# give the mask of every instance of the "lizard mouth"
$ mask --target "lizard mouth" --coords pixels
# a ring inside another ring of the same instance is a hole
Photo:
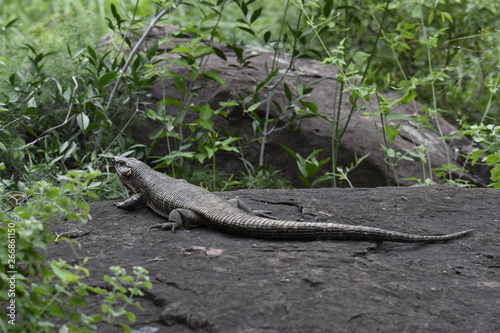
[[[118,176],[122,182],[125,186],[126,187],[135,192],[133,187],[130,181],[130,177],[132,173],[132,171],[131,167],[127,162],[126,160],[120,157],[114,157],[112,161],[112,164],[115,169]]]
[[[130,177],[131,173],[131,169],[130,166],[128,166],[126,161],[118,157],[114,157],[112,161],[113,166],[115,169],[120,178],[122,179]]]

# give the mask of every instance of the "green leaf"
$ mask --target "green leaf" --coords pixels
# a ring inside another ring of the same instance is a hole
[[[33,292],[40,295],[51,295],[53,291],[48,289],[52,289],[47,286],[40,286],[40,285],[33,288]]]
[[[496,163],[500,163],[500,155],[490,155],[486,157],[486,162],[488,166],[490,166]]]
[[[326,2],[325,0],[325,5],[323,7],[323,14],[325,17],[329,17],[331,12],[333,9],[334,5],[333,0],[327,0]]]
[[[305,178],[303,176],[299,176],[299,178],[302,182],[307,188],[311,188],[312,186],[310,182]]]
[[[54,315],[55,315],[61,318],[65,318],[65,312],[61,306],[57,303],[52,303],[50,307]]]
[[[332,180],[334,176],[330,175],[323,175],[317,178],[311,183],[311,187],[313,187],[318,184],[326,181],[330,181]]]
[[[199,111],[199,115],[200,119],[206,120],[211,118],[214,112],[208,104],[204,104],[200,109]]]
[[[404,113],[391,112],[387,117],[387,120],[390,121],[403,120],[407,119],[407,115]]]
[[[389,137],[390,142],[393,143],[394,143],[402,128],[400,124],[393,126],[389,124],[386,124],[386,131]]]
[[[32,97],[28,102],[28,107],[25,112],[25,115],[30,116],[36,113],[37,108],[36,103],[36,101],[34,97]]]
[[[252,23],[257,20],[260,16],[262,12],[263,8],[259,8],[253,12],[250,19],[250,23]]]
[[[221,77],[219,73],[215,71],[207,71],[209,72],[204,72],[201,74],[219,83],[222,87],[227,88],[225,80]]]
[[[71,87],[67,87],[65,91],[63,92],[62,96],[68,103],[71,97],[72,92],[70,88]]]
[[[254,36],[255,36],[255,34],[253,30],[249,28],[241,26],[238,26],[238,28],[249,33]]]
[[[135,323],[136,318],[135,314],[131,312],[126,312],[124,315],[128,318],[129,322],[133,323],[134,321]]]
[[[88,304],[85,298],[80,296],[74,296],[70,298],[69,302],[74,305],[76,305],[82,307],[87,307]]]
[[[174,97],[167,97],[165,98],[159,102],[159,103],[167,105],[174,105],[179,107],[183,107],[183,103],[181,101]]]
[[[98,314],[95,314],[89,317],[90,324],[91,323],[97,323],[103,321],[104,317],[103,319],[102,315]]]
[[[19,123],[19,125],[20,125],[32,135],[35,137],[38,137],[38,135],[27,125],[23,123]]]
[[[262,103],[258,102],[252,105],[244,111],[248,112],[252,112],[256,110],[260,105]]]
[[[264,37],[264,41],[266,44],[269,43],[269,42],[271,38],[271,33],[270,31],[266,31],[264,34],[263,39]]]
[[[389,148],[387,150],[386,148],[386,153],[389,158],[394,158],[396,155],[395,151],[393,150],[395,149]]]
[[[99,88],[102,88],[117,77],[117,71],[111,71],[113,72],[109,72],[103,75],[99,78],[98,83]]]
[[[272,72],[266,77],[264,81],[257,85],[258,86],[254,89],[257,91],[258,91],[274,78],[278,72],[279,72],[280,68],[278,68]]]
[[[124,323],[118,323],[118,325],[122,328],[125,333],[132,333],[132,330],[129,325],[128,325]]]
[[[370,54],[367,53],[362,51],[357,51],[353,56],[353,60],[357,67],[359,68],[363,68],[364,64],[366,64],[367,60],[370,58]]]
[[[500,164],[498,164],[490,171],[491,175],[491,179],[494,183],[490,185],[494,188],[500,188]]]
[[[83,130],[81,131],[85,131],[89,125],[90,121],[88,116],[85,113],[81,112],[76,117],[77,122],[78,126]]]
[[[192,49],[190,47],[182,46],[178,46],[171,50],[170,53],[182,53],[191,54]]]
[[[293,150],[286,146],[282,144],[279,144],[282,148],[296,160],[298,160],[298,156]]]
[[[429,25],[433,22],[435,14],[435,12],[432,8],[428,17],[428,23]]]
[[[160,127],[152,133],[149,137],[150,140],[154,140],[165,136],[164,132],[164,128],[162,127]]]
[[[225,61],[227,61],[227,58],[224,52],[219,48],[213,47],[214,53],[220,58]]]
[[[51,187],[50,189],[46,191],[46,196],[51,199],[58,197],[61,195],[61,190],[59,188],[55,187]]]
[[[285,81],[284,86],[284,91],[287,98],[289,102],[291,102],[293,98],[293,97],[292,93],[287,83]]]
[[[409,89],[405,94],[399,101],[400,104],[407,104],[414,100],[416,96],[416,90],[414,89]]]
[[[235,106],[238,106],[239,104],[239,103],[233,100],[225,102],[221,102],[218,104],[222,107],[227,108]]]
[[[305,170],[306,172],[305,176],[308,177],[310,177],[317,173],[319,170],[319,166],[315,164],[308,161],[305,166]]]
[[[215,53],[212,47],[210,46],[198,46],[193,49],[193,56],[195,59],[211,54]]]
[[[446,19],[447,20],[452,23],[453,23],[453,19],[451,15],[447,12],[441,12],[441,19],[443,23]]]
[[[300,104],[308,109],[312,112],[316,114],[317,112],[318,114],[318,109],[317,105],[311,102],[301,101],[300,100]]]
[[[118,25],[118,28],[120,28],[122,21],[121,17],[118,13],[116,9],[116,7],[112,2],[111,4],[111,8],[112,14],[116,21]]]
[[[93,48],[89,46],[88,45],[87,50],[88,52],[91,57],[95,60],[97,59],[97,54]]]
[[[153,288],[153,286],[151,282],[145,282],[147,281],[143,282],[142,281],[142,285],[146,288],[151,289]]]

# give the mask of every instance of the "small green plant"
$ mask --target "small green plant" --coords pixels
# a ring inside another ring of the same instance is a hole
[[[496,188],[500,188],[500,126],[490,125],[464,125],[461,133],[468,135],[478,144],[482,147],[480,148],[476,148],[467,154],[466,158],[471,161],[472,165],[479,163],[484,163],[492,168],[490,172],[492,182],[489,186]]]
[[[248,171],[243,173],[240,180],[237,185],[241,188],[260,189],[269,189],[273,188],[277,189],[281,189],[292,188],[289,180],[281,175],[280,176],[281,170],[276,170],[271,166],[260,166],[255,169],[253,165],[247,161],[244,160],[244,163]]]
[[[326,181],[331,181],[334,175],[328,174],[324,172],[322,176],[316,177],[312,182],[307,179],[316,175],[321,169],[321,167],[330,161],[330,157],[322,160],[318,160],[318,155],[322,152],[324,152],[324,149],[315,149],[309,156],[305,158],[300,155],[284,145],[279,145],[295,159],[300,172],[303,175],[298,177],[306,187],[310,188],[316,185]]]
[[[111,266],[110,269],[114,274],[111,276],[104,276],[104,281],[108,282],[111,288],[105,295],[101,309],[105,315],[103,319],[108,323],[121,326],[127,332],[131,332],[131,328],[126,323],[116,322],[121,316],[125,316],[130,323],[134,323],[136,319],[136,315],[127,308],[129,305],[142,311],[143,309],[139,302],[134,301],[134,296],[143,296],[142,288],[152,289],[152,285],[149,281],[148,271],[140,266],[133,267],[133,272],[134,276],[128,275],[125,269],[118,266]]]
[[[334,174],[339,180],[340,182],[345,181],[348,183],[349,187],[353,188],[354,187],[350,180],[348,176],[350,172],[351,172],[363,162],[369,155],[370,154],[367,154],[359,158],[356,154],[355,157],[355,161],[351,163],[350,164],[350,165],[346,167],[342,167],[338,166],[336,171]],[[327,173],[325,174],[328,176],[331,174]]]

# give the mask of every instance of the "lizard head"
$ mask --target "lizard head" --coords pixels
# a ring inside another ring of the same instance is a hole
[[[150,168],[144,163],[134,158],[130,158],[118,156],[115,156],[112,161],[114,167],[120,179],[125,186],[137,194],[139,188],[141,175],[141,170],[148,169]]]

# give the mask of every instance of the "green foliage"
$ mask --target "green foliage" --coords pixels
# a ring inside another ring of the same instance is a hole
[[[311,182],[307,179],[314,176],[321,170],[321,167],[330,161],[329,157],[322,160],[318,160],[318,155],[324,151],[324,149],[315,149],[310,155],[305,158],[291,149],[281,144],[280,146],[295,159],[298,167],[302,175],[298,177],[303,183],[306,187],[310,188],[322,182],[331,180],[332,176],[325,173],[323,175],[318,177]]]
[[[245,161],[245,165],[248,171],[242,175],[241,180],[235,184],[240,188],[263,189],[283,189],[292,188],[289,180],[281,175],[280,176],[281,171],[273,169],[272,167],[260,166],[255,169],[254,166],[247,161]]]
[[[359,158],[356,154],[355,157],[355,161],[351,163],[350,164],[349,166],[345,167],[337,167],[336,172],[332,175],[328,174],[330,173],[326,173],[326,176],[335,176],[338,177],[339,181],[345,181],[348,183],[349,187],[353,188],[354,186],[353,185],[349,179],[348,174],[358,167],[369,155],[370,154],[367,154]]]
[[[311,17],[324,18],[325,22],[319,28],[318,34],[321,40],[311,46],[320,52],[324,44],[332,48],[338,45],[343,45],[342,53],[345,64],[352,61],[358,66],[360,53],[365,56],[373,54],[367,74],[368,81],[375,83],[378,87],[397,86],[403,87],[415,78],[421,82],[417,88],[418,99],[428,103],[435,99],[438,108],[448,110],[447,116],[452,122],[458,118],[476,121],[480,121],[489,97],[482,93],[496,80],[498,61],[498,35],[495,31],[498,24],[500,7],[496,2],[489,0],[477,1],[473,3],[452,0],[438,1],[414,0],[393,2],[386,7],[387,2],[363,2],[349,1],[333,5],[333,1],[327,1],[324,5],[316,1],[307,2],[305,8]],[[336,13],[335,19],[328,21],[326,13],[330,10]],[[498,118],[499,110],[496,106],[489,115],[493,118]]]
[[[2,49],[7,50],[0,58],[0,159],[5,163],[0,178],[10,190],[20,190],[44,177],[54,177],[54,170],[67,170],[78,167],[103,165],[104,158],[118,154],[133,155],[139,158],[150,157],[160,144],[165,143],[169,154],[155,157],[158,168],[167,168],[173,176],[187,177],[191,168],[211,164],[210,188],[216,190],[234,181],[218,182],[217,155],[225,151],[244,159],[244,150],[253,145],[259,145],[259,163],[242,176],[246,183],[253,173],[257,183],[276,172],[265,163],[267,139],[275,130],[299,130],[302,119],[318,116],[331,125],[332,133],[331,157],[315,162],[317,152],[313,151],[307,159],[293,152],[306,187],[328,181],[335,187],[357,163],[347,167],[338,165],[339,147],[354,112],[362,111],[380,124],[381,148],[386,154],[387,169],[393,176],[387,183],[398,182],[394,169],[401,160],[419,161],[424,171],[424,184],[432,177],[424,147],[417,146],[398,152],[393,145],[401,131],[400,120],[411,121],[421,128],[430,127],[442,134],[441,128],[432,126],[438,116],[495,125],[499,115],[497,90],[499,85],[496,21],[499,7],[487,0],[468,4],[451,0],[434,2],[423,0],[405,2],[305,1],[268,2],[258,1],[133,1],[118,6],[111,1],[61,3],[53,0],[53,16],[33,16],[44,4],[35,4],[18,14],[12,1],[7,1],[9,16],[2,25],[4,33],[0,38]],[[251,94],[242,93],[217,105],[193,105],[192,100],[202,86],[201,79],[211,79],[225,89],[227,84],[221,74],[205,69],[208,56],[226,60],[226,52],[233,52],[239,62],[227,65],[251,70],[254,55],[245,51],[244,44],[261,44],[274,52],[272,62],[262,69],[267,74],[263,80],[256,80]],[[305,84],[298,78],[293,85],[283,80],[298,57],[312,57],[339,68],[338,85],[332,88],[335,105],[331,117],[323,116],[308,97],[320,80]],[[172,46],[168,51],[159,51],[156,41],[142,48],[134,48],[134,41],[146,36],[149,27],[160,20],[178,25],[178,31],[165,39],[190,36],[189,40]],[[238,108],[253,119],[253,135],[245,146],[240,135],[214,126],[214,117],[224,117],[230,108]],[[150,138],[153,143],[149,148],[137,143],[132,127],[142,116],[152,120],[157,127]],[[154,106],[145,97],[153,82],[170,79],[178,93],[170,94]],[[417,98],[426,102],[425,114],[408,117],[398,113],[396,108]],[[342,92],[348,92],[352,110],[347,119],[341,119]],[[453,171],[464,167],[452,165],[450,156],[440,175],[450,182]],[[119,195],[111,181],[105,181],[101,197],[113,197]],[[394,100],[385,99],[381,92],[391,88],[399,90],[404,96]],[[288,52],[289,66],[280,70],[278,58]],[[284,89],[286,102],[275,99],[275,89]],[[377,99],[379,108],[367,109],[367,101]],[[98,38],[107,30],[113,33],[96,46]],[[226,43],[229,51],[216,47],[215,41]],[[182,75],[171,69],[175,66],[183,67]],[[98,12],[99,16],[90,16],[85,10]],[[34,22],[34,29],[24,28],[29,22]],[[195,112],[196,118],[187,117],[188,112]],[[178,57],[161,57],[166,52]]]
[[[95,323],[105,321],[112,324],[124,314],[132,323],[136,317],[125,308],[131,304],[141,309],[138,303],[132,301],[133,295],[141,295],[139,287],[151,288],[147,272],[141,268],[134,268],[135,279],[125,275],[124,269],[112,268],[116,276],[104,278],[113,286],[110,291],[88,285],[83,281],[90,276],[90,272],[85,268],[86,260],[78,264],[70,264],[61,259],[47,262],[44,254],[47,244],[54,241],[54,236],[49,229],[55,220],[75,220],[85,224],[90,218],[88,205],[83,197],[97,198],[93,190],[100,172],[92,170],[73,170],[58,178],[59,185],[55,186],[46,181],[36,182],[32,188],[24,190],[26,197],[22,205],[12,202],[12,192],[6,192],[5,187],[0,187],[2,201],[12,204],[11,208],[0,211],[0,234],[2,239],[6,240],[6,251],[0,251],[0,264],[8,269],[0,272],[1,289],[9,292],[3,292],[0,297],[3,304],[7,304],[11,307],[0,314],[0,326],[3,331],[16,332],[53,332],[57,327],[74,332],[90,332],[95,329]],[[99,314],[89,315],[85,314],[80,310],[86,307],[89,293],[105,296],[103,303],[103,311],[108,317]],[[120,323],[123,328],[130,331],[127,324]],[[132,284],[125,288],[124,284]]]
[[[92,164],[96,165],[101,157],[97,153],[112,150],[124,151],[129,148],[140,148],[126,131],[130,123],[129,113],[132,109],[129,102],[143,95],[145,91],[156,79],[156,75],[146,75],[147,69],[146,65],[154,63],[157,44],[154,44],[127,66],[123,48],[101,52],[89,44],[95,44],[96,35],[91,43],[88,39],[70,34],[65,39],[66,45],[48,43],[40,47],[41,36],[32,39],[34,45],[24,44],[25,55],[29,61],[25,69],[20,61],[2,60],[3,65],[13,65],[0,74],[3,80],[0,89],[1,106],[0,119],[1,134],[0,157],[8,166],[3,174],[4,184],[14,184],[27,176],[27,171],[33,180],[40,179],[41,175],[53,174],[54,166],[66,171],[69,166]],[[57,24],[57,37],[66,30],[84,32],[85,25],[65,27],[65,22],[77,23],[85,18],[79,15],[77,20],[65,20]],[[131,46],[129,32],[133,24],[140,25],[140,20],[126,26],[117,25],[116,35],[122,36],[125,45]],[[56,30],[48,29],[41,32],[46,42],[56,35]],[[115,9],[113,20],[121,21]],[[135,111],[131,111],[133,117],[139,112],[137,104]],[[31,165],[24,163],[28,157]],[[87,47],[77,43],[88,43]],[[53,48],[51,51],[40,51]],[[119,78],[124,84],[117,82]]]
[[[101,307],[102,311],[107,317],[105,321],[114,325],[116,319],[122,316],[126,317],[131,324],[137,319],[133,312],[127,311],[127,306],[131,305],[143,311],[143,309],[139,302],[133,300],[133,296],[142,296],[144,295],[140,288],[146,288],[151,289],[153,285],[149,281],[148,271],[141,267],[137,266],[133,268],[134,277],[126,274],[126,270],[118,266],[111,266],[110,269],[113,273],[113,276],[104,275],[104,281],[108,282],[112,289],[105,296],[104,301]],[[131,332],[130,328],[127,324],[121,323],[117,323],[127,332]]]
[[[496,188],[500,188],[500,126],[495,126],[491,124],[489,125],[464,125],[462,132],[467,135],[470,135],[474,142],[478,143],[482,148],[476,148],[471,151],[467,157],[470,158],[472,165],[480,162],[492,167],[491,172],[491,182],[490,186]]]

